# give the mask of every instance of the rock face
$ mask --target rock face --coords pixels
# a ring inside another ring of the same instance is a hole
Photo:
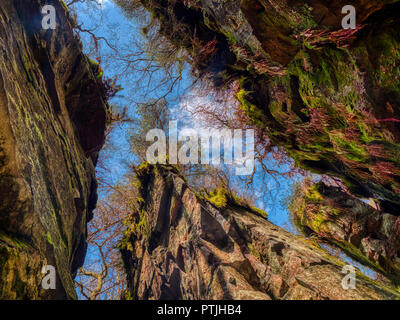
[[[218,208],[205,198],[199,197],[187,186],[184,180],[172,166],[146,166],[138,171],[141,197],[137,202],[141,205],[133,217],[128,233],[121,243],[121,250],[128,277],[128,285],[131,296],[136,299],[309,299],[392,299],[398,297],[397,293],[357,273],[356,290],[345,290],[342,286],[342,280],[344,276],[341,272],[344,263],[329,255],[313,242],[291,234],[269,222],[256,211],[242,205],[237,201],[228,200],[224,206]]]
[[[88,58],[83,55],[80,41],[73,33],[73,25],[63,1],[16,0],[1,0],[0,5],[0,175],[0,299],[69,299],[76,298],[73,282],[73,277],[78,267],[82,265],[86,250],[86,225],[96,204],[96,183],[94,172],[96,153],[103,146],[107,114],[107,109],[100,83],[94,74]],[[50,3],[56,8],[57,26],[55,30],[42,30],[41,7]],[[44,276],[41,272],[44,265],[53,265],[56,270],[56,289],[44,290],[40,283]]]
[[[316,184],[305,182],[298,189],[294,200],[291,206],[295,224],[307,235],[313,235],[325,242],[337,246],[354,259],[361,263],[370,267],[389,278],[397,287],[400,283],[400,217],[382,212],[342,191],[338,187],[328,186],[321,182]]]

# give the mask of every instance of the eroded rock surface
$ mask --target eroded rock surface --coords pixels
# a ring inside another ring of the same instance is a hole
[[[397,286],[400,282],[400,217],[383,212],[374,204],[370,205],[344,192],[340,188],[327,185],[321,182],[316,184],[305,181],[298,189],[294,200],[291,206],[296,225],[307,235],[317,236],[321,240],[340,248],[348,255],[359,262],[370,267],[389,278]]]
[[[96,182],[94,174],[94,164],[97,152],[103,145],[107,114],[107,107],[100,88],[87,57],[83,55],[80,40],[73,34],[73,25],[63,1],[15,0],[1,0],[0,5],[0,226],[0,299],[67,299],[76,298],[73,282],[73,277],[78,267],[82,265],[86,252],[86,225],[96,204]],[[52,4],[57,9],[57,30],[42,30],[41,6]],[[56,290],[43,290],[41,283],[43,275],[41,271],[44,264],[56,267]]]
[[[122,253],[128,277],[128,284],[131,296],[137,299],[316,299],[394,299],[397,293],[357,273],[356,290],[345,290],[342,286],[343,275],[341,271],[344,263],[330,256],[315,243],[292,234],[272,224],[258,213],[231,201],[224,208],[217,208],[207,200],[199,197],[187,186],[184,180],[174,168],[169,166],[148,166],[141,169],[138,174],[142,199],[140,208],[133,218],[127,236],[122,242]]]

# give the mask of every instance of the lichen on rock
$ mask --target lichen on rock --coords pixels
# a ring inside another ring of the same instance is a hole
[[[109,106],[104,99],[98,80],[90,68],[89,60],[82,52],[82,45],[73,30],[74,24],[62,1],[53,1],[57,16],[57,29],[41,29],[41,11],[44,1],[30,0],[5,0],[0,2],[0,34],[2,54],[0,60],[0,115],[2,123],[0,130],[0,299],[75,299],[76,295],[73,280],[74,274],[83,263],[86,252],[86,225],[94,209],[97,197],[94,170],[96,155],[104,143],[104,134]],[[44,290],[41,285],[42,269],[47,264],[56,268],[56,290]]]
[[[398,297],[398,292],[357,273],[357,290],[345,290],[342,286],[342,268],[344,263],[328,254],[314,242],[296,236],[274,225],[262,216],[240,204],[240,201],[226,201],[222,207],[205,198],[195,194],[172,165],[149,165],[138,171],[141,199],[138,204],[138,212],[132,215],[128,231],[121,243],[120,248],[128,278],[128,288],[129,296],[135,299],[246,299],[254,300],[288,299],[393,299]]]
[[[293,216],[295,225],[307,236],[312,236],[322,242],[339,248],[351,258],[385,276],[392,281],[393,286],[398,287],[400,283],[400,263],[399,252],[400,248],[399,233],[399,220],[398,216],[383,212],[377,208],[354,197],[335,186],[328,186],[322,182],[316,183],[307,180],[298,186],[294,193],[292,201],[289,208]]]

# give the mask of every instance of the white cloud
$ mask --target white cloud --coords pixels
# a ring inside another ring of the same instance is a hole
[[[107,5],[107,4],[111,3],[111,0],[98,0],[99,4],[103,6]]]

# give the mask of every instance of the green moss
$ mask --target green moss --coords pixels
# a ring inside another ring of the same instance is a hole
[[[317,184],[314,184],[312,187],[307,189],[305,193],[305,198],[306,200],[315,202],[316,201],[322,201],[323,199],[323,197],[320,192]]]
[[[134,300],[130,291],[129,290],[125,290],[124,295],[125,300]]]
[[[69,9],[67,5],[64,0],[61,0],[60,2],[62,6],[65,11],[65,12],[69,12]]]
[[[254,212],[260,216],[264,218],[268,218],[268,215],[266,211],[265,213],[265,211],[253,206],[249,206],[249,209]]]
[[[54,246],[54,245],[51,239],[51,235],[48,231],[46,234],[46,240],[50,245]]]
[[[124,235],[121,240],[117,243],[116,248],[121,250],[122,248],[122,250],[127,249],[127,246],[129,242],[129,235],[126,233],[124,233]]]
[[[360,263],[371,268],[376,271],[383,274],[389,278],[389,279],[394,280],[398,283],[400,279],[399,277],[396,277],[396,279],[393,279],[393,275],[388,274],[387,271],[382,268],[379,264],[374,262],[371,260],[369,260],[361,250],[350,243],[345,241],[340,242],[333,239],[332,238],[330,242],[338,247],[347,255],[351,258]]]
[[[367,160],[369,155],[367,151],[363,145],[358,141],[349,140],[342,132],[338,131],[330,131],[329,134],[331,140],[337,146],[336,151],[339,154],[343,154],[347,159],[359,162],[363,162]]]
[[[370,132],[370,128],[363,122],[361,121],[357,123],[358,129],[359,129],[361,134],[360,138],[361,142],[367,145],[374,141],[380,141],[381,139],[381,137],[377,137],[376,135],[371,135]]]
[[[147,171],[148,168],[149,170],[150,164],[146,161],[143,162],[137,167],[137,171],[141,172],[143,171]]]
[[[289,74],[298,77],[300,86],[299,92],[304,103],[310,108],[329,108],[332,103],[327,100],[327,91],[332,96],[339,90],[343,90],[344,87],[352,84],[355,76],[355,70],[349,69],[348,62],[350,58],[343,50],[327,48],[321,50],[316,52],[312,52],[312,59],[311,53],[306,50],[300,50],[289,66]]]
[[[206,195],[207,200],[212,203],[212,204],[218,208],[225,208],[227,205],[228,201],[227,197],[227,193],[226,189],[222,188],[219,188],[215,190]]]
[[[246,115],[250,116],[249,117],[255,125],[259,126],[263,126],[264,124],[263,118],[264,118],[262,111],[256,106],[250,102],[249,103],[247,96],[252,92],[248,92],[244,89],[242,88],[237,92],[236,97]]]
[[[230,32],[226,30],[222,30],[223,33],[228,40],[231,44],[235,44],[237,41],[236,37],[230,33]]]
[[[212,204],[219,209],[224,209],[228,207],[228,206],[239,207],[249,211],[261,217],[267,219],[269,215],[264,211],[254,206],[248,204],[246,200],[240,198],[234,194],[225,187],[221,187],[217,188],[210,192],[204,191],[196,193],[199,198],[208,201]]]
[[[15,235],[8,233],[3,232],[5,231],[0,231],[0,240],[1,240],[13,247],[19,250],[23,250],[27,248],[29,245],[26,241],[22,239],[15,236]]]
[[[252,243],[248,243],[247,246],[251,254],[257,258],[258,260],[264,264],[267,264],[267,258],[260,254],[260,253],[254,246]]]
[[[385,33],[374,37],[374,51],[378,53],[377,57],[379,68],[375,69],[374,77],[377,85],[384,87],[389,88],[395,92],[400,93],[400,90],[398,86],[400,81],[400,45],[393,34],[389,33]]]
[[[102,68],[101,67],[98,62],[92,59],[88,59],[89,62],[92,70],[97,80],[102,79],[104,72]]]
[[[305,30],[313,28],[317,26],[318,25],[317,23],[314,19],[314,17],[312,13],[313,8],[308,5],[309,4],[305,4],[300,7],[299,13],[300,12],[301,13],[302,21],[301,23],[297,23],[293,25],[293,27],[298,29],[299,30]]]
[[[342,213],[341,209],[337,208],[329,203],[321,192],[321,183],[314,183],[308,180],[306,180],[295,186],[291,196],[288,202],[288,209],[292,216],[293,225],[304,235],[309,236],[313,233],[318,233],[324,230],[324,225],[328,223],[332,217],[341,215]]]
[[[27,76],[29,81],[32,83],[34,83],[34,79],[31,72],[32,68],[31,63],[31,61],[26,53],[23,53],[21,56],[22,62]]]
[[[34,121],[33,126],[34,124],[35,131],[41,141],[43,141],[43,137],[40,130],[39,129],[36,123]]]
[[[146,212],[142,211],[140,217],[139,221],[135,226],[135,233],[141,233],[148,234],[150,230],[149,231],[148,225],[146,219]]]
[[[324,230],[324,226],[330,222],[335,223],[336,218],[347,213],[341,208],[334,206],[331,201],[327,200],[320,191],[322,186],[320,183],[315,184],[304,182],[296,187],[290,203],[289,210],[292,214],[294,224],[301,233],[309,237],[315,234],[317,239],[321,236],[327,241],[334,246],[341,249],[347,256],[364,265],[388,277],[395,285],[399,285],[400,277],[396,275],[400,274],[400,268],[388,260],[376,262],[368,258],[361,248],[355,246],[348,241],[340,241],[329,235],[323,235],[329,230]]]
[[[314,215],[312,221],[311,220],[312,228],[313,230],[318,233],[319,232],[322,230],[322,227],[326,221],[325,217],[321,214],[319,213]]]

